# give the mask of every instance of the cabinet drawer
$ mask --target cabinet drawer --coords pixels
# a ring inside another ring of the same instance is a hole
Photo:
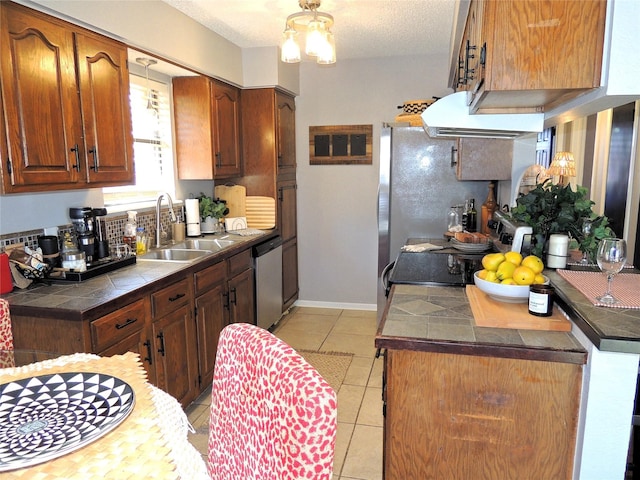
[[[227,260],[228,268],[228,273],[230,277],[242,272],[252,267],[251,249],[248,249],[231,257]]]
[[[225,262],[222,262],[206,268],[194,274],[195,288],[195,295],[197,296],[204,291],[210,290],[214,286],[224,281],[226,276],[226,266]]]
[[[145,324],[145,313],[144,300],[141,299],[113,313],[91,322],[91,334],[93,350],[99,353],[107,347],[128,336],[141,330]]]
[[[175,310],[183,305],[190,303],[191,299],[190,296],[189,283],[187,279],[176,283],[156,292],[151,295],[152,313],[154,319],[159,318]]]

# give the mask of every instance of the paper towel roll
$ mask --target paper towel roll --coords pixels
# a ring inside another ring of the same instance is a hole
[[[187,236],[201,236],[200,224],[199,203],[199,199],[185,199],[186,220],[187,228]]]

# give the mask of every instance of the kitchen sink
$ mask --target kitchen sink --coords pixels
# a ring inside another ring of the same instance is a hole
[[[179,248],[191,249],[200,250],[208,250],[213,252],[221,250],[226,248],[236,243],[236,240],[224,239],[188,239],[183,243],[179,244]]]
[[[152,250],[145,254],[137,256],[137,261],[153,261],[176,262],[188,263],[194,261],[212,253],[210,250],[196,249],[166,248],[162,248],[164,249]]]

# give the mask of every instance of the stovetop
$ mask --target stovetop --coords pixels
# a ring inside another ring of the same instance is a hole
[[[429,285],[458,286],[464,286],[468,284],[473,284],[473,276],[474,272],[482,269],[481,260],[485,254],[451,253],[444,251],[433,251],[416,253],[408,252],[401,252],[397,258],[388,280],[389,285],[396,284]]]

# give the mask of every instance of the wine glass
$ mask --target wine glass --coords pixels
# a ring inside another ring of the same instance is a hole
[[[620,272],[624,265],[626,260],[626,244],[625,240],[616,238],[606,238],[599,242],[597,254],[597,262],[601,271],[607,275],[607,289],[606,293],[596,298],[599,302],[607,304],[614,304],[619,302],[611,293],[611,288],[614,275]]]

